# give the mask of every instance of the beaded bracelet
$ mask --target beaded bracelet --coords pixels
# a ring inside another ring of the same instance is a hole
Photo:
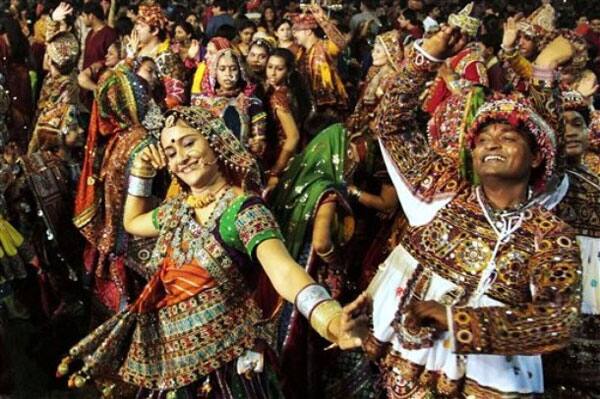
[[[128,194],[134,196],[138,197],[147,198],[151,196],[152,192],[152,179],[146,178],[141,178],[130,174],[128,184]]]

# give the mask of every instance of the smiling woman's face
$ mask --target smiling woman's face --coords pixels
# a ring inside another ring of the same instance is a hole
[[[161,134],[161,144],[167,158],[169,170],[191,188],[200,189],[210,184],[219,173],[219,168],[216,157],[204,136],[181,120],[178,120],[176,124],[163,130]]]
[[[528,180],[532,170],[540,165],[542,161],[541,153],[532,151],[529,141],[524,135],[511,125],[507,123],[491,123],[481,129],[475,140],[475,147],[472,154],[474,170],[482,180],[488,177],[517,181]]]

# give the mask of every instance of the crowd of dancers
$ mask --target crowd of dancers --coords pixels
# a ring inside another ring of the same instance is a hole
[[[311,3],[215,0],[211,2],[35,1],[10,0],[0,23],[0,399],[18,399],[42,380],[27,377],[29,368],[54,379],[49,389],[69,397],[159,399],[226,398],[596,398],[600,396],[600,114],[595,109],[600,69],[600,14],[589,1],[579,8],[550,2],[376,1]],[[25,325],[33,331],[28,342],[16,339]]]

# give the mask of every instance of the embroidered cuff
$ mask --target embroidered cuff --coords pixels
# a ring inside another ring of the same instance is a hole
[[[448,322],[449,327],[452,337],[453,352],[458,354],[477,353],[482,353],[486,350],[485,339],[481,334],[485,331],[479,328],[480,324],[477,315],[472,309],[466,308],[456,308],[450,311]]]

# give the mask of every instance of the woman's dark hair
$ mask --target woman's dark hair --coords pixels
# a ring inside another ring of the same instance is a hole
[[[314,137],[320,132],[326,128],[336,123],[340,123],[342,118],[333,111],[334,110],[328,109],[324,111],[319,113],[313,113],[306,121],[304,126],[305,130],[310,138]]]
[[[0,34],[6,34],[10,45],[10,50],[11,52],[10,57],[13,62],[21,63],[25,63],[29,54],[29,44],[18,23],[11,17],[6,17],[1,19],[0,20]]]
[[[495,16],[486,16],[483,20],[483,24],[485,28],[485,34],[480,35],[480,39],[483,44],[487,47],[494,49],[494,53],[499,50],[502,42],[502,35],[497,34],[502,30],[501,22],[499,18]]]
[[[292,52],[289,50],[285,48],[276,48],[270,52],[270,57],[278,57],[284,60],[288,71],[288,74],[295,70],[295,58]]]
[[[289,24],[291,28],[293,25],[291,21],[289,19],[285,18],[280,18],[282,19],[279,19],[275,22],[274,27],[275,30],[279,29],[280,26],[287,23],[288,24]]]
[[[401,15],[405,18],[403,19],[409,20],[412,25],[420,26],[420,22],[416,13],[416,12],[410,9],[406,9],[401,12]]]
[[[155,28],[151,28],[151,30],[157,29],[157,38],[162,42],[166,40],[168,36],[168,32],[165,27],[164,29],[162,29],[157,27]]]
[[[212,6],[220,8],[221,10],[225,12],[231,8],[230,1],[228,0],[214,0]]]
[[[227,24],[225,24],[220,26],[212,37],[223,37],[230,41],[231,43],[237,36],[238,32],[236,28],[231,25]]]
[[[253,28],[255,30],[257,29],[256,25],[253,21],[246,17],[241,17],[235,20],[235,26],[238,32],[240,32],[240,33],[244,30],[249,28]]]
[[[265,17],[265,11],[270,8],[273,12],[275,16],[273,23],[277,20],[277,11],[274,6],[270,3],[266,3],[262,6],[262,10],[260,19],[258,25],[259,26],[266,28],[268,28],[268,22]]]
[[[130,35],[133,29],[134,25],[132,21],[127,17],[123,16],[123,17],[118,18],[115,23],[115,27],[114,27],[117,32],[119,36],[124,37],[122,36]]]
[[[192,25],[186,21],[184,20],[179,20],[175,23],[175,27],[180,27],[188,34],[192,36],[194,36],[194,29]]]
[[[253,39],[249,47],[249,51],[252,47],[256,46],[260,47],[266,50],[267,54],[271,55],[273,49],[269,43],[262,38],[258,38],[254,40]]]
[[[43,11],[42,13],[43,15],[47,14],[51,14],[54,9],[58,6],[59,2],[58,0],[44,0],[42,3],[43,7]]]

